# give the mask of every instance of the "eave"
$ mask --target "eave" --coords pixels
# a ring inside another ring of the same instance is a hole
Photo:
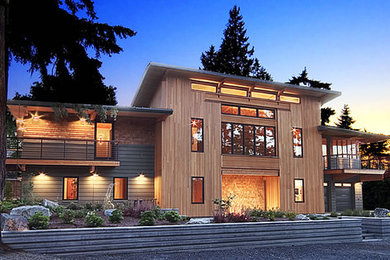
[[[346,138],[348,139],[357,140],[363,143],[370,143],[384,141],[390,139],[390,136],[388,135],[379,134],[364,132],[336,127],[332,126],[318,126],[318,131],[323,135],[321,136],[331,137]]]

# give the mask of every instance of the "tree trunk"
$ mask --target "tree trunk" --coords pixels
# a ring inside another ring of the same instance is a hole
[[[7,85],[6,78],[7,70],[6,66],[7,62],[7,58],[5,46],[5,23],[6,21],[5,16],[6,12],[5,1],[0,1],[0,200],[3,200],[4,196],[5,179],[7,171],[6,170],[6,117],[7,95]]]

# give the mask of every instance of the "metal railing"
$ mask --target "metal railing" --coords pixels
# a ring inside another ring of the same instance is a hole
[[[361,169],[361,161],[359,156],[355,155],[349,155],[341,157],[334,155],[329,156],[331,157],[323,156],[323,159],[324,169]]]
[[[84,139],[68,139],[46,138],[35,138],[27,137],[23,138],[7,137],[7,158],[20,159],[58,160],[96,161],[101,160],[118,160],[118,143],[115,141],[109,141]]]

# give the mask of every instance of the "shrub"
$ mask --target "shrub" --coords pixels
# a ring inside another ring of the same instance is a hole
[[[85,219],[86,225],[88,227],[99,227],[103,226],[104,222],[104,219],[100,217],[95,212],[91,211],[93,212],[88,212]]]
[[[278,209],[273,209],[275,210],[271,210],[274,212],[275,216],[275,218],[284,218],[285,216],[285,212],[281,211]]]
[[[353,210],[349,209],[345,210],[342,212],[343,217],[344,216],[353,216]]]
[[[23,205],[23,203],[19,201],[3,200],[5,201],[0,202],[0,213],[8,213],[14,208]]]
[[[123,212],[121,210],[117,209],[113,211],[111,216],[108,217],[108,220],[112,223],[119,223],[124,219],[123,214]]]
[[[214,223],[224,223],[228,222],[228,220],[224,214],[218,212],[218,214],[217,212],[214,216]]]
[[[250,217],[251,216],[253,218],[259,218],[264,217],[265,213],[266,212],[261,209],[256,209],[257,208],[248,211],[250,212],[248,213]]]
[[[308,217],[312,220],[318,220],[318,217],[314,215],[310,215],[312,214],[308,215]]]
[[[145,211],[141,213],[141,218],[139,222],[140,225],[143,226],[151,226],[155,225],[155,215],[154,211]]]
[[[229,213],[227,216],[228,222],[246,222],[250,221],[250,217],[245,213],[241,214],[233,213]]]
[[[69,224],[73,224],[75,220],[74,217],[75,219],[75,212],[73,210],[67,209],[63,211],[64,212],[60,214],[59,217],[62,218],[63,222],[64,223]]]
[[[166,212],[164,216],[166,220],[172,223],[176,223],[176,222],[180,221],[181,218],[180,217],[178,213],[174,211],[170,211]]]
[[[12,199],[13,196],[13,192],[12,185],[10,181],[6,181],[4,189],[4,197],[6,200],[11,199]]]
[[[159,206],[156,206],[153,211],[154,211],[155,217],[158,220],[163,220],[167,219],[165,217],[166,213],[165,215],[161,210]]]
[[[62,206],[59,206],[55,207],[49,208],[51,212],[52,213],[57,216],[59,216],[64,212],[65,208]]]
[[[104,210],[103,209],[103,204],[101,203],[96,203],[95,206],[95,210],[100,211]]]
[[[190,219],[190,217],[182,215],[181,217],[180,215],[180,220],[183,221],[189,221]]]
[[[321,218],[323,219],[321,220],[329,220],[329,217],[325,216]]]
[[[228,211],[228,210],[231,206],[233,199],[237,196],[234,194],[230,194],[230,195],[225,198],[227,199],[214,199],[213,202],[216,206],[219,213],[224,213]]]
[[[338,213],[336,212],[331,212],[330,215],[332,217],[337,217],[338,215]]]
[[[142,212],[149,211],[154,211],[158,208],[158,212],[159,211],[161,210],[157,207],[150,203],[147,203],[139,205],[132,207],[127,208],[124,212],[124,216],[127,216],[136,218],[140,218],[142,213]],[[161,215],[163,215],[162,212]]]
[[[270,210],[266,212],[266,216],[270,221],[274,221],[275,219],[275,212],[271,210]]]
[[[364,217],[371,217],[372,216],[371,212],[367,210],[363,210],[361,215]]]
[[[74,211],[75,215],[75,218],[83,218],[87,215],[87,211],[85,210],[76,210],[78,211]]]
[[[294,212],[286,212],[285,215],[289,220],[295,220],[296,216],[296,213]]]
[[[28,219],[28,225],[30,229],[48,229],[49,227],[49,222],[50,218],[49,216],[45,216],[41,213],[43,212],[36,212],[35,214]]]
[[[90,211],[94,211],[95,209],[94,204],[91,202],[87,202],[84,207],[86,210]]]
[[[72,210],[79,210],[83,208],[82,206],[77,204],[73,202],[72,202],[65,208]]]

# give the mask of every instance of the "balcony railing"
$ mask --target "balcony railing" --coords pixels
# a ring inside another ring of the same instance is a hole
[[[328,161],[328,157],[327,156],[323,156],[324,168],[329,170],[332,169],[361,169],[361,161],[359,156],[353,155],[354,156],[350,155],[344,157],[332,156],[334,155],[330,156],[330,161]]]
[[[114,141],[86,140],[74,139],[39,138],[13,138],[7,137],[7,158],[12,159],[26,159],[49,160],[65,160],[88,161],[96,161],[105,160],[114,161],[118,159],[118,143]]]

